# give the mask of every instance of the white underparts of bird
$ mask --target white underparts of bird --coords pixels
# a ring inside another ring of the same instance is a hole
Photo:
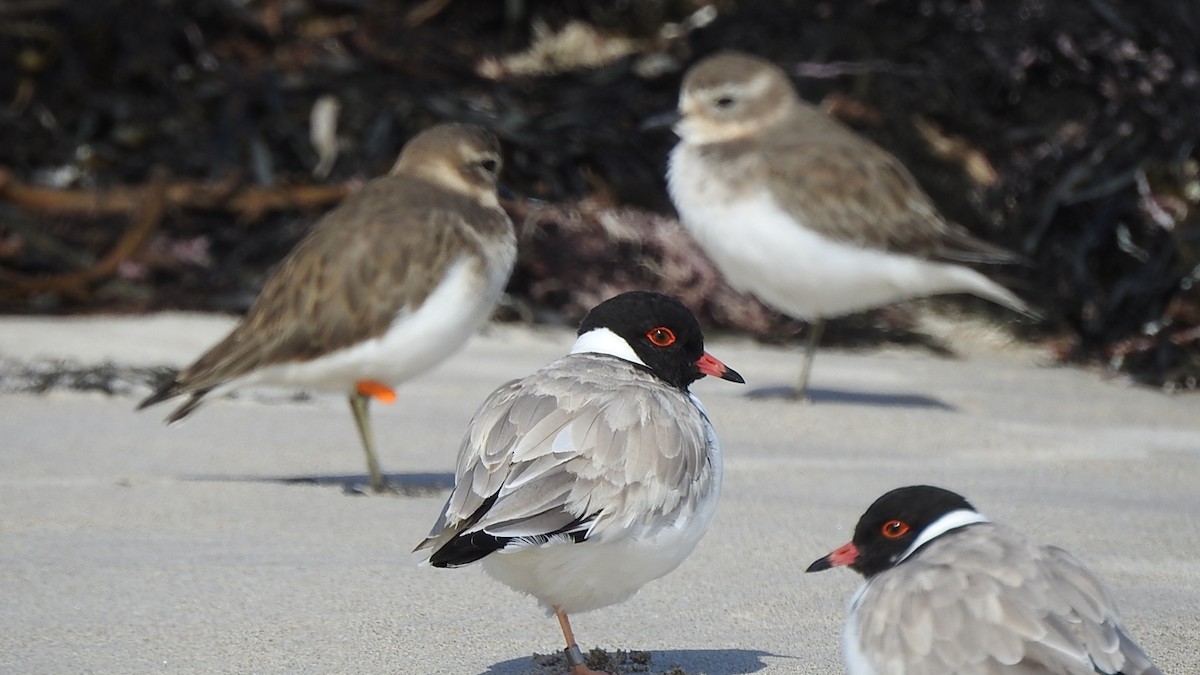
[[[139,409],[182,395],[187,400],[167,418],[170,423],[187,416],[209,396],[248,386],[301,387],[347,395],[365,452],[370,487],[379,491],[386,484],[374,448],[368,405],[371,400],[394,401],[393,387],[432,368],[460,348],[489,317],[506,284],[516,259],[516,231],[497,198],[500,146],[489,131],[473,125],[442,124],[423,131],[407,143],[390,173],[371,181],[320,219],[271,274],[248,312],[231,333],[141,403]]]
[[[501,386],[478,408],[459,449],[455,487],[429,536],[417,548],[434,567],[457,567],[479,561],[487,573],[516,590],[533,595],[547,611],[557,616],[566,642],[566,657],[576,675],[589,673],[570,628],[568,615],[625,601],[647,583],[672,571],[691,553],[711,523],[720,490],[723,464],[716,434],[702,403],[689,390],[689,384],[706,375],[741,383],[741,376],[704,351],[701,329],[688,307],[667,295],[640,291],[621,294],[598,305],[583,319],[572,352],[524,378]]]
[[[804,395],[823,320],[912,298],[948,293],[970,293],[1030,316],[1035,314],[1022,299],[969,265],[1020,262],[1018,255],[973,237],[965,228],[944,218],[900,160],[802,100],[785,72],[768,61],[745,54],[724,51],[702,60],[688,70],[681,87],[676,132],[681,139],[671,153],[667,178],[671,197],[683,224],[732,287],[789,316],[814,323],[796,394]]]

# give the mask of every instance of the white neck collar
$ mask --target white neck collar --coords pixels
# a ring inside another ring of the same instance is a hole
[[[959,509],[945,514],[927,526],[897,561],[897,563],[904,560],[922,546],[934,538],[951,530],[968,525],[978,523],[990,522],[988,518],[976,511],[968,509]]]
[[[592,329],[577,338],[570,351],[571,354],[584,353],[597,353],[611,355],[643,366],[647,366],[631,347],[626,340],[607,328],[600,327]]]

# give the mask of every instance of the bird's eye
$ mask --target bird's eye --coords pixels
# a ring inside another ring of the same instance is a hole
[[[497,169],[498,165],[497,161],[493,159],[485,159],[480,162],[479,165],[482,168],[488,173],[495,173]]]
[[[655,345],[659,347],[666,347],[675,343],[677,338],[671,330],[665,327],[656,327],[646,333],[646,337]]]
[[[881,531],[884,537],[892,539],[896,539],[901,537],[909,531],[909,525],[899,520],[892,520],[887,522],[882,526]]]
[[[718,108],[723,109],[727,109],[733,106],[735,101],[734,97],[728,95],[724,95],[714,100],[715,104]]]

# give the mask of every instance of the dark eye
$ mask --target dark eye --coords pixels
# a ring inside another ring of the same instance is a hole
[[[733,106],[736,101],[733,97],[728,95],[725,95],[718,98],[714,102],[717,107],[721,109],[727,109]]]
[[[656,327],[646,333],[646,337],[655,345],[659,347],[666,347],[676,342],[676,336],[671,330],[665,327]]]
[[[479,166],[484,169],[487,173],[495,173],[497,169],[498,165],[497,161],[493,159],[485,159],[479,163]]]
[[[906,534],[909,530],[909,526],[904,522],[897,520],[892,520],[887,522],[882,526],[881,531],[884,537],[891,539],[899,538]]]

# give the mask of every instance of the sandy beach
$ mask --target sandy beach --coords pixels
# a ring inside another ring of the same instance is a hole
[[[535,604],[471,568],[450,571],[418,566],[410,551],[426,533],[445,499],[459,439],[477,405],[496,387],[555,358],[570,348],[572,331],[493,325],[435,371],[401,387],[396,405],[373,408],[381,461],[390,478],[409,488],[404,495],[361,495],[345,486],[365,480],[362,455],[345,399],[321,394],[298,401],[290,392],[265,390],[212,401],[178,426],[163,425],[168,407],[133,412],[145,389],[118,396],[62,391],[0,395],[0,673],[388,673],[507,674],[552,672],[531,657],[561,650],[559,629]],[[746,386],[704,379],[693,388],[709,409],[725,451],[726,481],[715,524],[691,559],[626,603],[572,618],[582,648],[650,651],[649,673],[841,673],[840,634],[845,607],[860,578],[845,569],[805,576],[804,567],[848,539],[860,512],[885,489],[929,482],[961,492],[988,516],[1074,552],[1111,588],[1132,634],[1166,673],[1200,673],[1200,400],[1133,387],[1095,372],[1053,365],[1048,355],[1028,346],[965,347],[957,360],[908,349],[821,352],[813,372],[814,402],[807,405],[760,396],[792,382],[799,367],[800,351],[718,336],[707,349],[746,377]],[[229,317],[167,314],[142,318],[0,318],[0,357],[21,363],[51,357],[131,366],[184,365],[229,329]]]

